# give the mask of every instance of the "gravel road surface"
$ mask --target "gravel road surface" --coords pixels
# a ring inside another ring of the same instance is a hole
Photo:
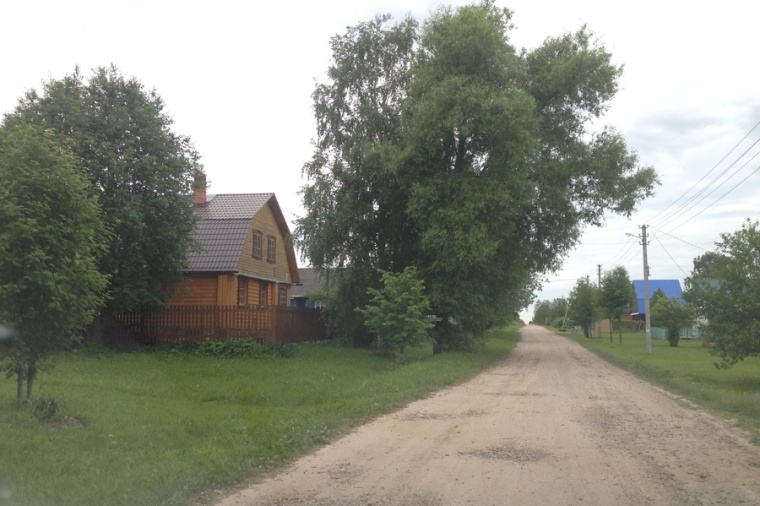
[[[727,422],[701,411],[611,365],[565,337],[554,335],[535,325],[522,328],[522,340],[509,358],[462,385],[437,392],[398,411],[374,420],[290,466],[281,473],[222,499],[216,506],[346,506],[577,505],[760,505],[760,448],[749,444],[747,436]]]

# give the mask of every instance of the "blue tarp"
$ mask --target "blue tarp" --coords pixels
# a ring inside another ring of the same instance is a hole
[[[668,298],[675,298],[684,303],[684,299],[680,283],[678,280],[653,280],[649,279],[649,296],[650,300],[654,293],[659,289],[663,291]],[[643,314],[645,313],[644,289],[644,280],[634,280],[632,282],[637,300],[637,307],[638,313]]]

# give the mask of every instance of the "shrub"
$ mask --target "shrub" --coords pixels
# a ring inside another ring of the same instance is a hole
[[[184,342],[170,343],[160,348],[159,351],[177,354],[188,354],[220,358],[255,358],[278,357],[289,358],[296,355],[296,345],[288,343],[280,343],[269,341],[261,343],[253,339],[207,339],[196,343]]]

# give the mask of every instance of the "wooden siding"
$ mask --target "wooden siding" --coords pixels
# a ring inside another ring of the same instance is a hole
[[[217,290],[217,298],[216,305],[233,305],[237,304],[237,277],[233,274],[220,274],[217,278],[218,287]]]
[[[199,306],[212,305],[227,306],[238,305],[238,285],[240,277],[233,274],[193,274],[177,285],[175,292],[170,301],[170,305],[174,306],[185,305],[195,305]],[[259,307],[264,306],[275,306],[278,302],[280,287],[285,287],[288,292],[289,301],[290,286],[285,284],[279,284],[251,278],[244,278],[248,280],[246,305]],[[260,289],[263,285],[266,296],[262,301]]]
[[[247,276],[285,283],[291,283],[290,270],[286,253],[286,237],[283,237],[269,203],[267,203],[252,219],[238,265],[238,271]],[[263,244],[262,259],[253,258],[253,230],[260,230],[263,234]],[[272,236],[276,239],[275,262],[271,263],[267,261],[267,236]]]
[[[322,340],[326,338],[325,327],[319,310],[278,306],[267,308],[260,308],[249,306],[211,306],[173,306],[158,314],[124,313],[116,315],[110,324],[113,328],[105,329],[106,338],[129,339],[144,344],[158,344],[175,341],[197,341],[205,339],[224,339],[251,338],[261,342],[269,341],[293,343]]]
[[[170,305],[212,305],[217,304],[217,291],[218,285],[217,276],[205,274],[199,275],[193,274],[178,284],[170,301]]]

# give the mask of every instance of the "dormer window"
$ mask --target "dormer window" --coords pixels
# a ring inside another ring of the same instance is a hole
[[[276,263],[276,238],[270,234],[267,238],[267,262],[272,263]]]
[[[263,233],[257,230],[253,230],[253,250],[252,255],[254,259],[262,259],[263,253]]]

